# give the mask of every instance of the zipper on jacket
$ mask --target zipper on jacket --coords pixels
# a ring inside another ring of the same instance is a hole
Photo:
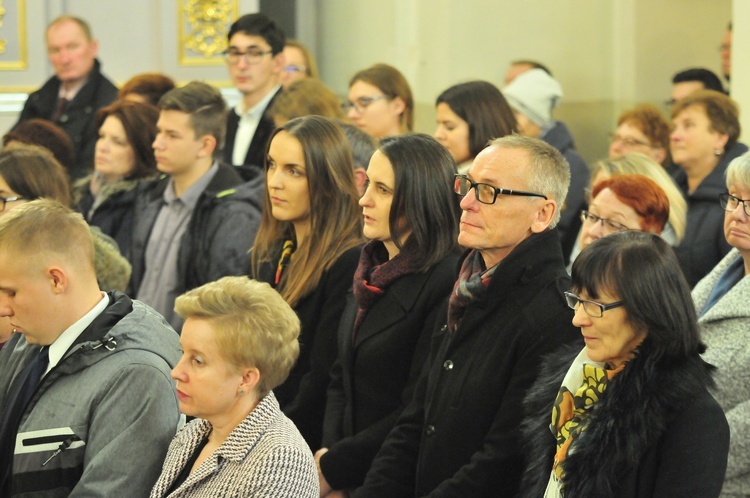
[[[73,435],[61,443],[57,450],[46,460],[42,464],[42,466],[45,466],[62,452],[69,448],[74,442],[82,440],[78,435]]]

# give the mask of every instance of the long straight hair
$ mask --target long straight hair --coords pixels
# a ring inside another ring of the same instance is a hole
[[[362,223],[353,173],[353,161],[350,147],[341,129],[331,120],[318,116],[304,116],[290,121],[274,131],[266,147],[265,171],[268,171],[268,152],[272,141],[278,132],[285,131],[299,141],[303,149],[310,201],[310,232],[303,242],[297,246],[290,264],[284,272],[276,289],[292,307],[316,288],[324,272],[330,268],[344,252],[362,243]],[[276,263],[273,258],[278,257],[278,248],[293,230],[292,222],[276,220],[272,215],[272,208],[268,188],[266,188],[261,224],[254,243],[251,259],[251,270],[257,276],[263,263]]]

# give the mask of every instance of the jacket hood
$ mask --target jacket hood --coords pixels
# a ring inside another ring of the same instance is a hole
[[[689,194],[690,200],[697,201],[705,201],[718,203],[718,195],[727,191],[725,174],[727,167],[731,161],[748,151],[748,147],[744,143],[737,142],[728,149],[726,151],[715,168],[698,186],[693,193]],[[675,177],[676,182],[683,192],[687,193],[687,176],[684,170],[680,170]]]
[[[565,123],[559,121],[555,121],[553,126],[540,137],[543,140],[557,149],[562,153],[563,153],[569,149],[574,149],[575,147],[573,137]]]
[[[141,302],[132,300],[124,294],[117,291],[107,293],[111,303],[78,338],[55,369],[62,373],[72,373],[88,367],[111,355],[132,350],[140,350],[153,353],[162,358],[173,369],[181,356],[178,335],[156,311]],[[79,356],[75,362],[68,362],[64,360],[75,353]]]

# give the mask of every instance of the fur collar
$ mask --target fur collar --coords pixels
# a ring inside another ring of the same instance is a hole
[[[660,437],[673,418],[698,394],[713,385],[711,374],[712,368],[697,355],[681,360],[655,359],[647,340],[641,345],[638,353],[610,383],[601,400],[592,410],[589,426],[574,443],[565,463],[565,494],[572,497],[596,496],[601,498],[613,496],[622,477],[638,466],[641,458]],[[525,399],[524,406],[527,416],[521,428],[527,448],[525,454],[530,455],[523,481],[521,496],[536,497],[542,496],[550,475],[554,450],[554,439],[549,429],[552,406],[565,373],[580,349],[567,347],[544,360],[538,379]]]

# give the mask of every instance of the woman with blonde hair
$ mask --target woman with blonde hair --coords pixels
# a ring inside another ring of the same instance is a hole
[[[293,119],[309,115],[317,115],[331,118],[340,119],[344,117],[339,97],[331,89],[318,79],[306,78],[293,83],[276,97],[271,105],[270,114],[276,125],[280,126]]]
[[[280,78],[280,83],[286,91],[289,86],[298,81],[305,79],[318,79],[318,69],[315,59],[309,49],[299,41],[287,38],[283,51],[285,61]]]
[[[240,277],[226,277],[189,291],[176,299],[176,311],[185,321],[180,340],[183,355],[171,374],[176,383],[180,411],[195,418],[176,435],[168,451],[160,476],[151,493],[151,498],[212,496],[241,497],[289,496],[315,498],[319,495],[313,458],[300,433],[281,411],[273,391],[288,375],[299,353],[299,321],[287,303],[266,284]]]
[[[362,241],[362,224],[354,178],[352,152],[342,130],[332,121],[319,116],[308,116],[290,121],[275,130],[268,143],[265,168],[266,190],[262,220],[251,254],[251,276],[272,285],[298,314],[302,324],[300,357],[287,380],[275,391],[283,410],[295,423],[311,447],[316,448],[320,445],[330,369],[337,356],[337,327],[358,262]]]

